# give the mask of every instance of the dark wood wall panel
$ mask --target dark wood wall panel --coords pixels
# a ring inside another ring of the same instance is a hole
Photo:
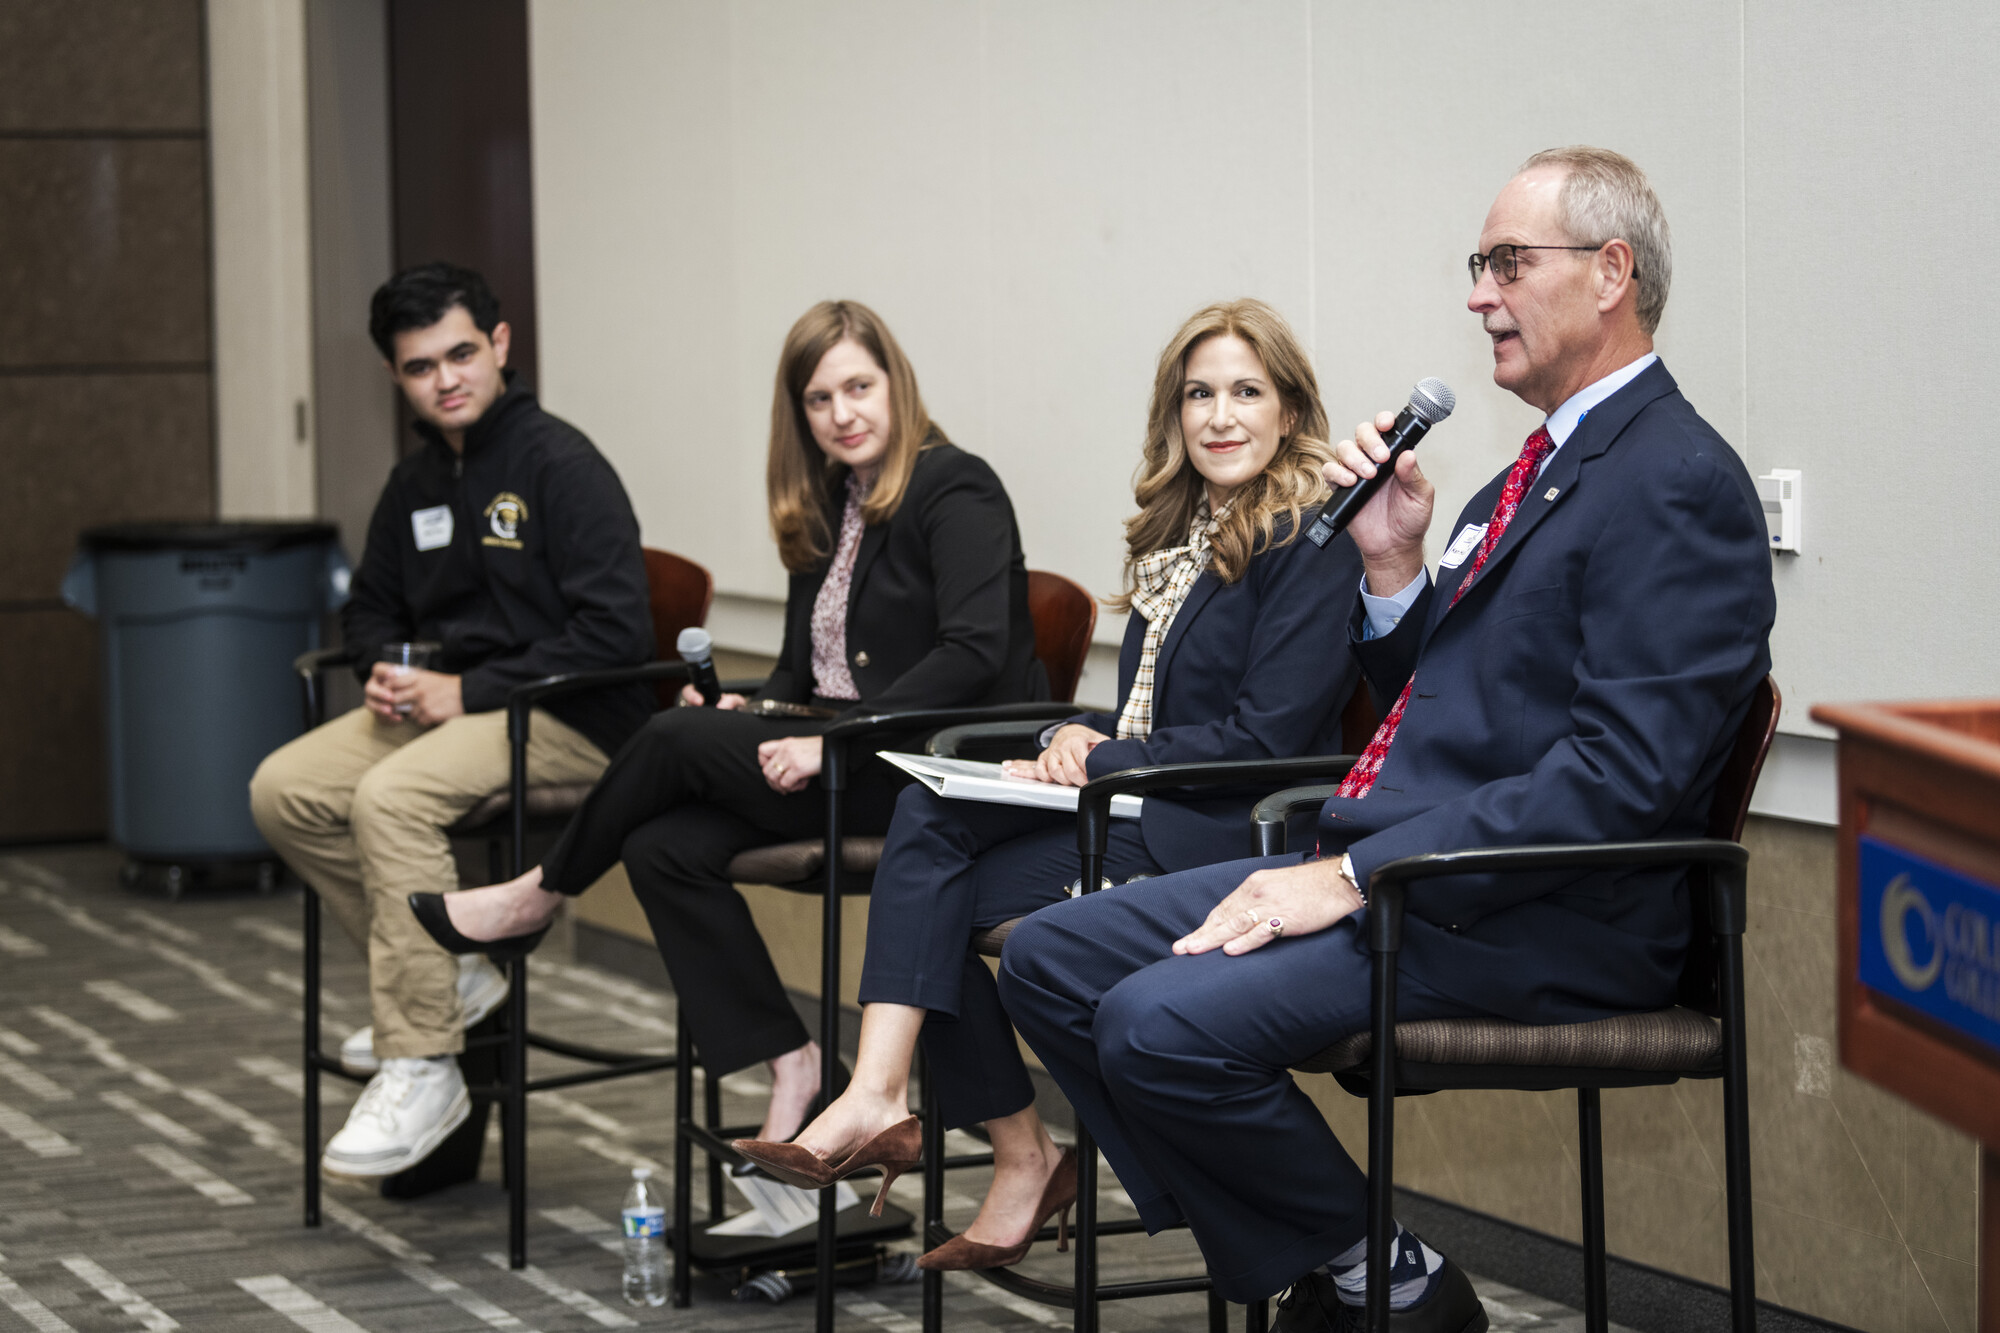
[[[0,0],[0,468],[14,501],[0,541],[0,842],[98,835],[106,823],[96,624],[56,600],[80,528],[126,519],[213,516],[214,494],[203,0]]]
[[[201,131],[204,121],[201,0],[0,0],[0,129],[58,131],[109,129],[122,132]]]
[[[196,373],[0,376],[0,435],[9,456],[8,485],[16,496],[33,497],[32,503],[12,506],[9,520],[0,526],[0,603],[53,598],[70,559],[76,533],[83,527],[110,522],[209,515],[214,509],[208,374]]]
[[[0,723],[0,741],[6,756],[0,763],[0,841],[15,842],[96,835],[106,827],[104,752],[95,623],[67,610],[15,610],[0,616]]]
[[[202,144],[197,140],[0,138],[0,254],[8,257],[0,272],[0,366],[105,365],[135,362],[199,364],[209,360],[207,229]]]
[[[398,267],[442,259],[482,271],[497,295],[515,336],[509,363],[533,383],[537,365],[529,128],[527,0],[390,0],[391,127],[395,258]]]

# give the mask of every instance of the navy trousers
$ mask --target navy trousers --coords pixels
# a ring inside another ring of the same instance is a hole
[[[947,1127],[959,1127],[1008,1116],[1032,1104],[1033,1088],[988,966],[971,948],[972,935],[1061,901],[1080,871],[1075,814],[939,797],[920,784],[911,784],[900,795],[871,893],[867,947],[859,993],[860,1003],[894,1003],[930,1010],[920,1039],[934,1096]],[[1115,881],[1161,872],[1145,849],[1136,820],[1114,819],[1104,874]]]
[[[1241,956],[1174,956],[1170,948],[1254,870],[1300,863],[1302,853],[1197,868],[1057,904],[1022,923],[1006,943],[998,985],[1005,1009],[1088,1126],[1152,1233],[1185,1220],[1202,1251],[1218,1293],[1237,1303],[1268,1297],[1365,1237],[1366,1178],[1287,1070],[1340,1037],[1368,1027],[1370,958],[1357,916],[1315,934],[1288,937]],[[1398,991],[1399,1020],[1464,1016],[1474,1012],[1404,975]]]

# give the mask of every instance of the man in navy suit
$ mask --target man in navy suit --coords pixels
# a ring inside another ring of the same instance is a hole
[[[1186,1220],[1224,1297],[1246,1302],[1288,1287],[1280,1329],[1358,1328],[1365,1267],[1365,1179],[1287,1068],[1367,1022],[1369,963],[1361,921],[1371,871],[1405,854],[1483,846],[1701,836],[1715,782],[1768,659],[1774,600],[1764,519],[1742,461],[1682,396],[1651,347],[1672,275],[1666,219],[1642,172],[1619,154],[1582,147],[1537,154],[1498,194],[1471,260],[1473,309],[1492,342],[1495,382],[1547,414],[1512,465],[1478,494],[1448,531],[1434,582],[1423,559],[1433,493],[1411,453],[1350,528],[1366,570],[1349,622],[1353,650],[1388,716],[1352,775],[1322,812],[1316,852],[1226,863],[1060,903],[1024,921],[1006,945],[1000,984],[1006,1009],[1088,1124],[1151,1229]],[[1436,879],[1411,895],[1401,968],[1399,1019],[1488,1015],[1535,1023],[1582,1021],[1670,1005],[1691,925],[1683,876],[1665,871]],[[1391,1269],[1394,1329],[1475,1333],[1488,1322],[1462,1273],[1400,1230]],[[1348,486],[1386,457],[1387,413],[1340,445],[1327,481]]]

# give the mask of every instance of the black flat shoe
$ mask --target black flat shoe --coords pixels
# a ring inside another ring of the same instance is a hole
[[[526,957],[535,950],[549,931],[547,926],[531,933],[507,937],[492,941],[478,941],[465,936],[452,925],[445,904],[445,894],[413,893],[407,896],[407,901],[418,922],[436,943],[453,954],[483,953],[496,964]]]

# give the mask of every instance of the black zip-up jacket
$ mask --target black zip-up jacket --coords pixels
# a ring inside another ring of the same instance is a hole
[[[636,665],[650,660],[654,649],[648,586],[636,518],[613,467],[579,430],[540,408],[533,393],[510,377],[509,388],[466,433],[461,458],[427,422],[415,427],[426,443],[394,468],[371,520],[362,561],[342,615],[344,642],[358,650],[357,674],[365,680],[384,643],[418,640],[439,642],[444,650],[436,669],[461,675],[463,708],[470,714],[502,708],[511,687],[557,673]],[[647,686],[633,685],[577,694],[550,702],[547,710],[612,755],[653,710]]]

